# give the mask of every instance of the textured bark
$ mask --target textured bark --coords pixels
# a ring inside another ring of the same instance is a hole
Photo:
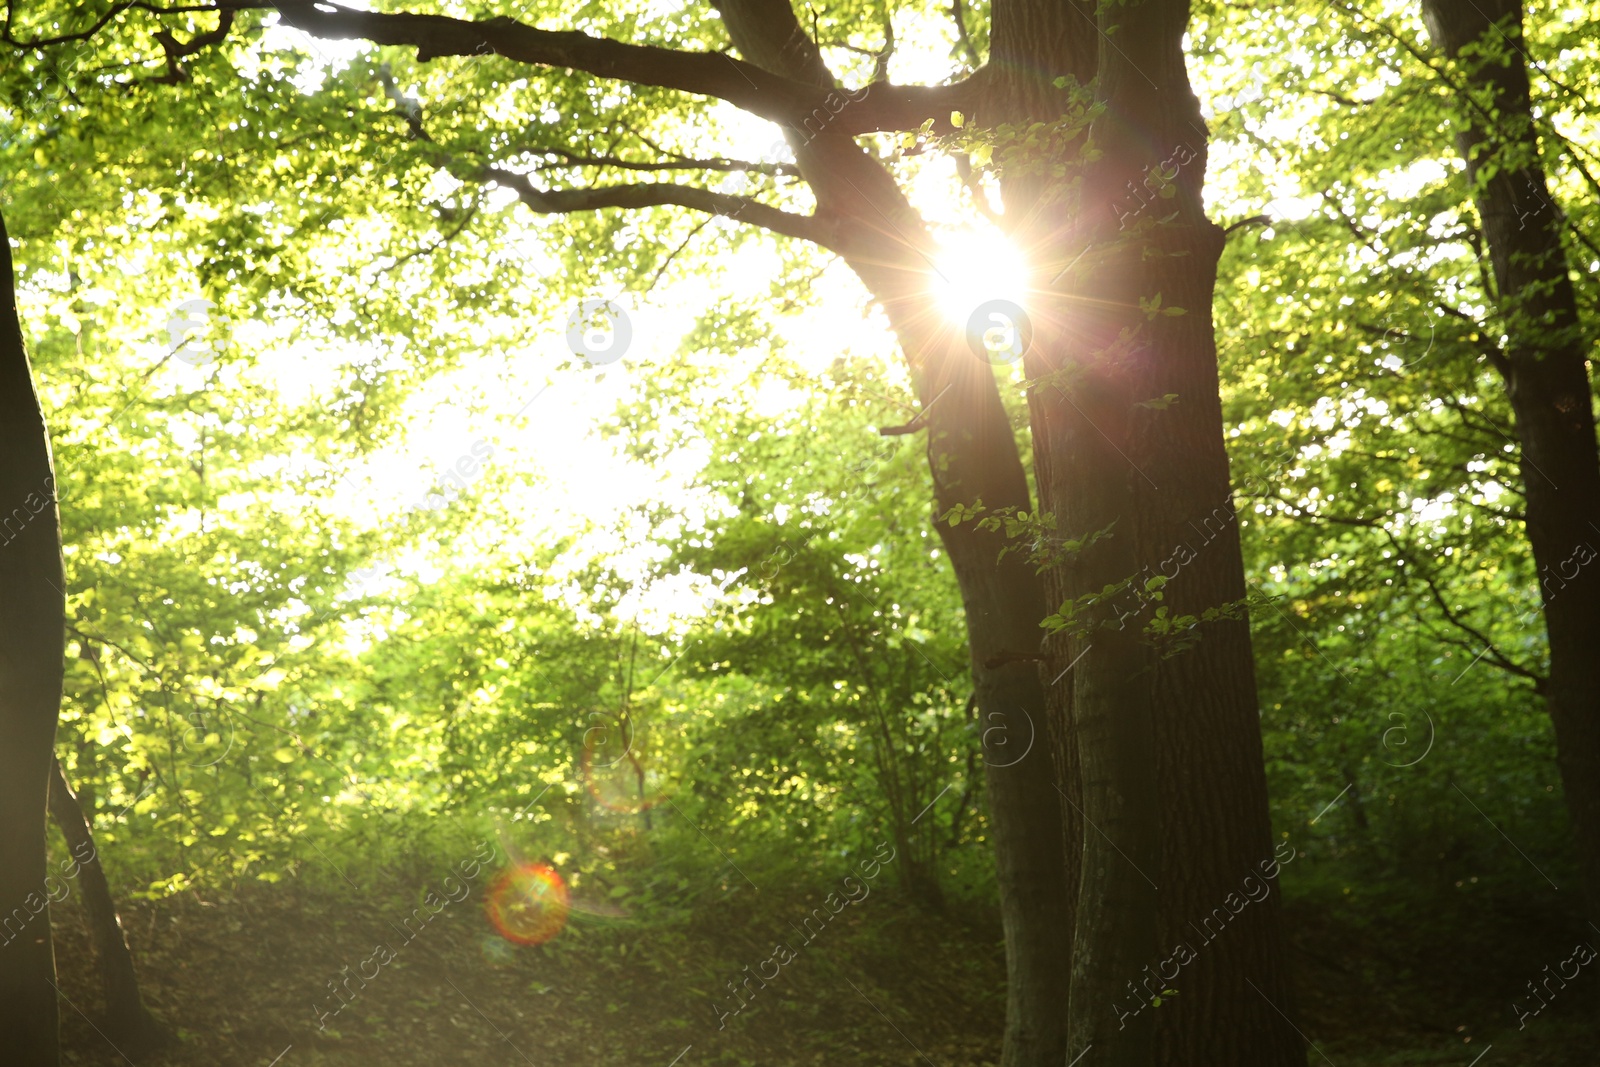
[[[1532,112],[1519,0],[1423,0],[1424,19],[1435,44],[1454,60],[1474,42],[1510,54],[1506,63],[1469,61],[1462,66],[1475,106],[1461,100],[1464,119],[1457,140],[1487,244],[1497,293],[1493,294],[1509,340],[1499,365],[1516,418],[1526,507],[1526,531],[1538,569],[1551,660],[1544,695],[1556,737],[1560,770],[1592,916],[1600,919],[1600,656],[1600,567],[1588,563],[1600,541],[1600,463],[1583,335],[1561,235],[1562,220],[1550,197]]]
[[[64,777],[58,761],[52,759],[49,789],[50,814],[63,833],[76,872],[94,937],[106,1012],[103,1028],[109,1038],[129,1053],[155,1048],[166,1040],[166,1030],[144,1008],[130,951],[93,838],[92,829],[77,798]]]
[[[57,993],[45,881],[47,868],[45,822],[49,770],[62,691],[64,662],[64,579],[50,445],[24,345],[17,311],[9,239],[0,220],[0,928],[0,1043],[7,1065],[45,1067],[59,1062]]]
[[[1006,1067],[1061,1066],[1066,1048],[1066,1001],[1071,955],[1071,886],[1076,880],[1067,836],[1080,833],[1076,818],[1064,817],[1051,741],[1062,733],[1048,721],[1044,693],[1036,661],[1045,606],[1042,586],[1022,551],[998,558],[1008,544],[1001,533],[983,531],[971,522],[936,524],[962,593],[983,743],[985,778],[1007,952],[1007,1027],[1002,1062]],[[975,357],[949,330],[918,328],[931,315],[885,301],[899,338],[922,367],[919,385],[927,415],[928,456],[935,483],[936,512],[941,514],[958,504],[1031,509],[1030,493],[990,366]]]
[[[1036,664],[1044,606],[1041,586],[1022,552],[1000,557],[1007,540],[970,522],[936,525],[961,589],[984,749],[985,774],[1007,948],[1008,1001],[1004,1067],[1061,1067],[1066,1046],[1065,1011],[1071,932],[1070,859],[1063,842],[1077,835],[1077,825],[1064,826],[1049,740],[1061,732],[1046,721],[1043,689]],[[1031,494],[991,367],[968,350],[961,334],[944,322],[932,292],[934,241],[886,169],[859,147],[845,127],[787,130],[802,174],[815,194],[827,246],[840,253],[884,309],[910,366],[923,409],[917,423],[925,434],[937,516],[958,504],[1031,510]],[[832,89],[833,79],[785,0],[725,0],[719,7],[735,44],[746,60],[793,79]]]
[[[1090,131],[1101,156],[1085,165],[1077,194],[1062,202],[1024,200],[1039,218],[1033,228],[1056,238],[1048,254],[1038,248],[1037,341],[1026,360],[1041,503],[1068,537],[1105,534],[1050,576],[1053,604],[1080,603],[1081,617],[1050,645],[1052,673],[1073,665],[1069,685],[1049,691],[1077,737],[1085,833],[1071,996],[1071,1056],[1093,1047],[1095,1063],[1136,1066],[1302,1065],[1304,1044],[1288,1020],[1292,1007],[1275,882],[1263,900],[1232,908],[1273,857],[1248,625],[1239,615],[1246,590],[1224,446],[1211,308],[1223,235],[1204,215],[1201,201],[1207,134],[1187,78],[1182,42],[1189,12],[1185,0],[1146,0],[1133,5],[1100,5],[1097,28],[1085,17],[1073,32],[1095,41],[1094,92],[1106,110]],[[1180,636],[1198,640],[1187,648],[1158,645],[1143,633],[1158,607],[1177,617],[1232,605],[1234,617],[1201,625]],[[1176,193],[1146,217],[1126,205],[1157,169]],[[1225,930],[1208,941],[1198,930],[1217,908],[1228,917]],[[1189,947],[1187,963],[1161,973],[1180,943]],[[1142,592],[1154,576],[1168,580],[1157,603]],[[1173,393],[1175,404],[1143,406]],[[1164,987],[1180,993],[1152,1004]]]

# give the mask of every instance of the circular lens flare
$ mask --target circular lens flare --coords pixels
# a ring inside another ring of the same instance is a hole
[[[559,934],[566,923],[570,910],[569,891],[561,876],[550,866],[540,863],[521,863],[501,871],[492,882],[487,895],[486,909],[489,920],[502,937],[511,942],[524,945],[538,945],[549,941]]]

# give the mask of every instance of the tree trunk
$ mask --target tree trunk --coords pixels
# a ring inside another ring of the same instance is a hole
[[[1551,667],[1544,695],[1556,736],[1559,766],[1592,916],[1600,918],[1600,660],[1593,651],[1600,643],[1600,567],[1589,566],[1600,538],[1600,464],[1583,335],[1561,235],[1562,219],[1550,197],[1533,119],[1520,0],[1423,0],[1422,11],[1431,39],[1454,61],[1474,43],[1505,60],[1475,58],[1461,61],[1472,103],[1461,101],[1465,118],[1456,139],[1488,247],[1497,293],[1492,294],[1509,340],[1499,365],[1517,421],[1526,507],[1526,531],[1539,572]]]
[[[936,524],[962,594],[983,745],[985,778],[1007,950],[1008,1004],[1003,1067],[1062,1066],[1066,1049],[1066,1007],[1072,950],[1071,887],[1076,881],[1076,851],[1067,848],[1079,831],[1075,818],[1064,824],[1053,741],[1063,732],[1049,720],[1037,661],[1045,603],[1042,586],[1025,551],[1016,551],[1001,532],[982,529],[971,519],[954,525],[936,519],[958,505],[1031,511],[1031,495],[991,368],[968,351],[952,330],[927,329],[940,313],[923,302],[883,301],[909,358],[922,366],[919,387],[926,415],[928,461],[934,477]]]
[[[1049,740],[1061,731],[1049,723],[1036,661],[1045,604],[1039,582],[1024,552],[999,556],[1009,543],[1001,532],[980,529],[971,522],[936,525],[961,590],[984,749],[985,772],[1007,954],[1007,1015],[1003,1067],[1062,1067],[1066,1045],[1065,1010],[1071,943],[1072,856],[1063,842],[1076,839],[1077,825],[1064,826]],[[923,410],[915,424],[924,433],[935,490],[935,518],[957,504],[1031,511],[1031,498],[1012,429],[990,366],[968,351],[958,331],[944,323],[932,290],[934,241],[887,170],[848,136],[821,123],[818,129],[786,131],[803,176],[818,200],[818,215],[832,221],[831,242],[885,310],[909,363]],[[724,0],[719,10],[743,58],[777,73],[831,88],[834,80],[786,0]]]
[[[166,1039],[166,1031],[143,1006],[133,962],[107,879],[93,840],[92,829],[77,798],[66,781],[58,760],[52,760],[48,802],[52,816],[64,835],[82,890],[94,937],[106,1010],[104,1030],[113,1043],[135,1053],[157,1047]]]
[[[15,1067],[52,1067],[59,1062],[57,995],[46,891],[45,811],[55,731],[62,694],[64,663],[64,579],[51,452],[41,408],[35,393],[17,311],[9,239],[0,220],[0,939],[0,1048]]]
[[[1084,16],[1073,32],[1096,41],[1094,93],[1104,110],[1089,129],[1099,155],[1076,164],[1082,182],[1065,198],[1023,201],[1038,217],[1033,248],[1039,276],[1035,344],[1025,358],[1041,501],[1069,538],[1088,539],[1078,556],[1049,572],[1053,602],[1066,606],[1047,670],[1072,669],[1070,684],[1049,691],[1077,737],[1086,823],[1071,995],[1072,1056],[1093,1047],[1095,1062],[1119,1067],[1304,1064],[1291,1001],[1275,876],[1241,557],[1224,444],[1211,309],[1223,234],[1203,214],[1201,195],[1207,135],[1188,81],[1182,47],[1189,11],[1185,0],[1147,0],[1135,5],[1099,5],[1096,24]],[[1138,189],[1161,206],[1136,211]]]

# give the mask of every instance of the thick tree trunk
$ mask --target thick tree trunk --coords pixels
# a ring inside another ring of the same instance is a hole
[[[1025,201],[1055,245],[1047,256],[1034,247],[1039,275],[1035,344],[1026,361],[1042,510],[1055,513],[1063,536],[1092,539],[1075,559],[1049,572],[1054,604],[1075,605],[1051,652],[1049,672],[1072,668],[1069,691],[1049,691],[1078,740],[1085,833],[1071,1001],[1072,1056],[1093,1047],[1095,1062],[1122,1067],[1303,1064],[1304,1045],[1286,1016],[1293,1014],[1275,882],[1263,872],[1275,874],[1249,632],[1242,610],[1246,591],[1224,446],[1211,310],[1222,232],[1204,216],[1201,199],[1207,135],[1188,81],[1181,43],[1189,12],[1185,0],[1146,0],[1132,5],[1103,5],[1073,31],[1096,40],[1094,94],[1105,109],[1090,131],[1100,156],[1081,165],[1082,184],[1064,201]],[[1143,217],[1127,204],[1159,172],[1173,195]],[[1161,609],[1169,619],[1221,609],[1223,617],[1156,635]]]
[[[1044,605],[1042,589],[1024,553],[1014,552],[1001,559],[1006,537],[968,523],[936,524],[962,593],[986,765],[985,773],[1007,950],[1007,1025],[1003,1057],[1004,1067],[1062,1067],[1066,1045],[1065,1008],[1071,945],[1071,857],[1063,842],[1076,839],[1077,826],[1063,826],[1056,766],[1048,742],[1062,731],[1049,723],[1036,663]],[[968,351],[958,332],[943,321],[932,291],[934,242],[889,173],[848,136],[819,122],[817,129],[787,131],[801,171],[818,200],[818,216],[832,221],[831,247],[837,248],[886,312],[912,371],[922,407],[916,427],[926,434],[938,516],[957,504],[1032,510],[1027,480],[991,367]],[[832,88],[833,79],[785,0],[724,0],[719,9],[737,48],[746,59],[777,73]]]
[[[94,843],[92,829],[77,798],[66,781],[58,760],[52,760],[48,802],[52,817],[62,831],[70,852],[72,865],[82,889],[95,943],[106,1011],[104,1030],[111,1041],[129,1051],[144,1051],[158,1046],[166,1039],[166,1031],[143,1006],[133,962],[107,879]]]
[[[22,1067],[52,1067],[59,1062],[57,995],[46,891],[45,812],[54,736],[62,694],[64,659],[64,579],[50,445],[23,341],[17,310],[9,239],[0,220],[0,1045],[7,1063]]]
[[[1526,530],[1538,569],[1549,645],[1549,677],[1544,693],[1557,741],[1558,759],[1592,916],[1600,917],[1600,656],[1600,566],[1591,565],[1600,537],[1600,463],[1582,330],[1561,236],[1562,220],[1550,197],[1533,120],[1520,0],[1423,0],[1424,19],[1434,43],[1454,60],[1470,45],[1481,44],[1491,54],[1506,53],[1504,61],[1469,60],[1462,65],[1475,104],[1461,103],[1465,119],[1457,140],[1489,250],[1499,311],[1509,340],[1500,366],[1517,421],[1526,507]]]

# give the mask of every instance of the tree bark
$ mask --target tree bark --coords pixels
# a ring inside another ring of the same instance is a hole
[[[52,760],[48,802],[52,817],[63,833],[81,886],[95,942],[106,1012],[104,1030],[113,1043],[135,1053],[157,1047],[166,1040],[166,1029],[144,1008],[132,959],[105,873],[99,858],[89,822],[77,798],[66,781],[58,760]]]
[[[1250,638],[1243,611],[1246,589],[1224,443],[1211,309],[1223,234],[1204,215],[1201,196],[1208,138],[1184,65],[1187,0],[1148,0],[1131,5],[1104,5],[1069,26],[1095,43],[1093,94],[1104,110],[1089,129],[1099,156],[1076,161],[1081,182],[1067,197],[1024,199],[1052,246],[1032,245],[1038,273],[1035,345],[1025,358],[1042,510],[1055,513],[1064,535],[1087,540],[1079,555],[1048,573],[1053,603],[1068,605],[1060,638],[1050,643],[1049,672],[1071,669],[1070,683],[1048,693],[1077,736],[1085,832],[1071,995],[1072,1056],[1092,1048],[1096,1062],[1121,1067],[1304,1064],[1304,1044],[1287,1017],[1294,1015],[1275,882],[1262,873],[1274,868]],[[1164,635],[1151,632],[1163,608],[1168,619],[1193,615]],[[1200,930],[1220,908],[1226,928],[1208,940]],[[1240,906],[1248,881],[1267,884],[1263,898]]]
[[[1009,542],[1001,532],[982,530],[971,519],[953,526],[937,519],[957,505],[1031,510],[1031,498],[1010,425],[989,366],[972,354],[950,329],[929,329],[922,324],[938,318],[939,309],[888,299],[883,303],[909,358],[921,366],[919,388],[926,413],[928,462],[934,478],[936,526],[961,590],[980,720],[987,795],[1007,953],[1007,1025],[1002,1060],[1004,1067],[1061,1066],[1066,1052],[1066,1008],[1072,949],[1072,887],[1076,881],[1076,837],[1082,832],[1075,818],[1064,818],[1053,743],[1064,732],[1050,721],[1037,663],[1045,605],[1043,588],[1025,551],[1012,551],[1000,559]]]
[[[967,349],[960,332],[945,322],[933,292],[935,242],[886,169],[858,146],[847,130],[825,126],[786,131],[801,172],[817,199],[817,219],[829,228],[827,246],[839,252],[884,309],[911,369],[922,409],[916,422],[927,435],[927,455],[934,483],[936,526],[962,594],[986,766],[985,775],[1007,952],[1007,1021],[1002,1061],[1005,1067],[1060,1067],[1064,1061],[1067,980],[1071,949],[1071,885],[1076,881],[1066,841],[1076,839],[1077,825],[1064,825],[1049,740],[1061,732],[1049,723],[1036,661],[1045,606],[1042,588],[1024,552],[1008,553],[1006,536],[968,521],[953,526],[936,518],[958,505],[1031,510],[1031,496],[1010,423],[990,366]],[[835,82],[785,0],[723,0],[719,8],[736,46],[747,61],[789,78],[832,90]]]
[[[0,1047],[17,1067],[52,1067],[59,1062],[57,994],[46,890],[45,810],[55,731],[62,695],[64,664],[64,578],[50,444],[21,333],[9,239],[0,219],[0,940]]]
[[[1496,293],[1491,294],[1509,340],[1499,366],[1517,421],[1526,507],[1526,532],[1538,570],[1550,655],[1549,679],[1543,692],[1557,741],[1557,758],[1592,917],[1600,918],[1600,657],[1600,567],[1589,565],[1600,542],[1600,462],[1583,334],[1561,234],[1563,221],[1550,196],[1533,115],[1520,0],[1422,0],[1423,18],[1433,41],[1451,60],[1461,60],[1467,98],[1459,101],[1465,114],[1456,138],[1489,251]],[[1476,44],[1505,60],[1461,59],[1464,48]]]

